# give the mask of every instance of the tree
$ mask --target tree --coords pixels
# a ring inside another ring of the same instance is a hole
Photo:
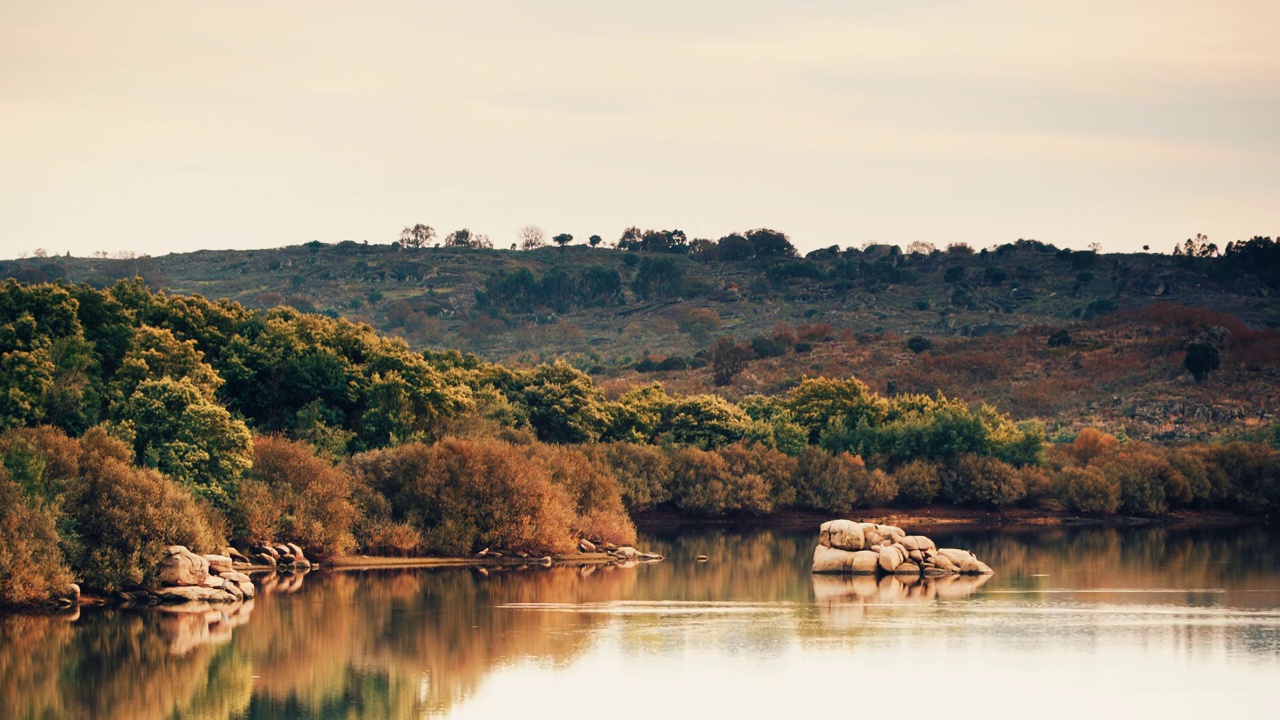
[[[493,246],[487,235],[475,233],[466,228],[451,232],[445,240],[445,247],[482,248],[492,248]]]
[[[1194,377],[1197,383],[1203,382],[1209,374],[1220,367],[1220,354],[1216,347],[1206,342],[1195,342],[1188,347],[1184,361],[1184,366]]]
[[[559,246],[563,248],[573,240],[573,235],[566,233],[562,233],[553,237],[552,240]]]
[[[765,228],[760,228],[746,232],[746,238],[752,243],[755,257],[793,257],[797,255],[797,251],[784,233]]]
[[[540,227],[533,225],[527,225],[518,232],[519,246],[521,250],[527,251],[536,249],[545,245],[545,236],[544,232]]]
[[[401,245],[404,247],[420,248],[425,246],[438,235],[432,227],[420,223],[410,227],[406,227],[402,230],[400,238]]]
[[[749,259],[755,254],[756,250],[751,240],[739,233],[733,233],[719,239],[716,245],[718,259],[724,261],[737,261]]]
[[[712,348],[712,362],[714,382],[718,386],[726,386],[731,384],[733,377],[746,367],[750,351],[734,343],[730,338],[722,336]]]
[[[1213,257],[1218,255],[1219,250],[1216,244],[1209,242],[1209,238],[1203,234],[1197,234],[1194,239],[1187,239],[1182,245],[1175,245],[1172,254],[1176,256],[1195,257]]]
[[[590,247],[594,248],[601,244],[603,238],[599,235],[591,235],[588,240]]]
[[[132,435],[136,462],[156,469],[223,507],[227,506],[242,472],[251,465],[251,437],[244,423],[234,418],[187,378],[177,380],[167,376],[143,381],[118,411],[122,420],[118,426],[121,435]]]

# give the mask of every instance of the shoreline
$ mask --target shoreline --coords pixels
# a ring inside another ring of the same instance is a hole
[[[1064,511],[1049,511],[1017,508],[995,511],[939,506],[930,506],[916,509],[871,508],[855,513],[836,514],[816,511],[788,510],[763,516],[691,517],[669,510],[653,510],[635,514],[633,520],[640,532],[659,536],[683,531],[721,529],[739,531],[757,530],[814,531],[822,523],[841,515],[860,521],[914,528],[1020,531],[1056,528],[1138,528],[1142,527],[1219,528],[1248,525],[1268,525],[1267,518],[1222,511],[1185,511],[1157,517],[1122,516],[1080,516]],[[574,552],[565,554],[522,558],[518,556],[426,557],[405,557],[370,555],[352,555],[323,559],[312,571],[351,572],[385,570],[466,568],[484,571],[595,565],[599,566],[640,564],[637,560],[620,561],[618,557],[605,552],[592,553]],[[0,607],[0,617],[18,614],[60,614],[71,610],[108,607],[114,605],[114,598],[87,592],[70,609],[38,605]],[[255,575],[276,571],[272,568],[236,563],[236,571]]]

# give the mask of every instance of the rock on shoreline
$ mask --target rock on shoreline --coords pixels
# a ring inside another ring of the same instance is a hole
[[[981,575],[993,574],[993,570],[967,550],[937,547],[933,541],[925,536],[911,535],[895,526],[841,519],[825,522],[820,526],[819,541],[814,553],[812,572],[823,574],[888,574],[908,576],[941,577],[956,574]]]

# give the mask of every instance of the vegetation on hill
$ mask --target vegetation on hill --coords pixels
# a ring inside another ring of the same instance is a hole
[[[102,285],[6,281],[0,292],[0,604],[38,600],[72,577],[103,591],[147,583],[163,546],[177,542],[204,551],[287,536],[323,556],[353,552],[464,554],[486,546],[536,553],[570,550],[581,536],[625,544],[635,537],[630,515],[660,506],[693,516],[764,514],[791,507],[837,512],[886,505],[1029,506],[1078,512],[1159,515],[1184,508],[1218,508],[1266,514],[1280,508],[1280,463],[1274,427],[1263,413],[1225,418],[1236,430],[1213,444],[1152,445],[1122,424],[1036,420],[1063,414],[1075,395],[1135,420],[1149,411],[1117,393],[1161,385],[1182,404],[1237,386],[1260,408],[1275,408],[1278,335],[1228,314],[1161,302],[1131,303],[1124,294],[1089,301],[1071,325],[1041,323],[992,334],[857,332],[814,315],[793,324],[770,312],[760,333],[727,337],[725,314],[712,303],[764,305],[806,287],[874,287],[894,298],[893,281],[920,295],[930,284],[911,284],[908,273],[945,275],[972,299],[1010,280],[986,268],[980,286],[964,287],[985,255],[960,251],[905,255],[877,248],[795,259],[772,231],[756,231],[706,244],[669,232],[635,232],[633,250],[550,249],[541,269],[526,264],[544,251],[516,254],[473,248],[441,250],[375,249],[429,260],[452,254],[473,274],[473,303],[426,317],[501,326],[563,327],[560,312],[618,320],[649,312],[699,350],[624,362],[570,353],[571,362],[497,362],[454,350],[417,348],[364,324],[284,305],[255,309],[230,300],[152,291],[141,278]],[[1104,256],[1082,261],[1032,242],[985,254],[1080,266],[1073,283],[1089,285]],[[1195,249],[1167,260],[1206,278],[1227,266]],[[757,276],[747,286],[715,288],[716,271]],[[363,246],[329,248],[315,244],[300,249],[318,265],[329,251],[365,253]],[[1228,296],[1256,320],[1273,311],[1236,292]],[[1270,240],[1228,254],[1268,252]],[[711,253],[740,253],[743,260],[706,259]],[[588,262],[556,262],[577,253]]]

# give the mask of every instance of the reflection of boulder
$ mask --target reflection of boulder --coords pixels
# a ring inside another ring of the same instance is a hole
[[[907,535],[903,529],[893,526],[842,520],[829,521],[821,525],[818,544],[815,549],[812,572],[837,574],[875,572],[900,575],[905,578],[914,577],[937,578],[954,574],[989,575],[994,571],[969,551],[951,548],[939,549],[929,537],[918,535]]]
[[[913,574],[901,575],[897,574],[885,575],[877,579],[866,575],[842,577],[829,575],[814,575],[812,579],[815,602],[825,608],[894,602],[930,602],[936,600],[956,600],[965,598],[971,595],[990,579],[990,575],[962,576],[956,575],[934,578]],[[854,613],[841,612],[840,619],[861,618],[862,614],[860,610]],[[825,614],[823,618],[832,619]]]

